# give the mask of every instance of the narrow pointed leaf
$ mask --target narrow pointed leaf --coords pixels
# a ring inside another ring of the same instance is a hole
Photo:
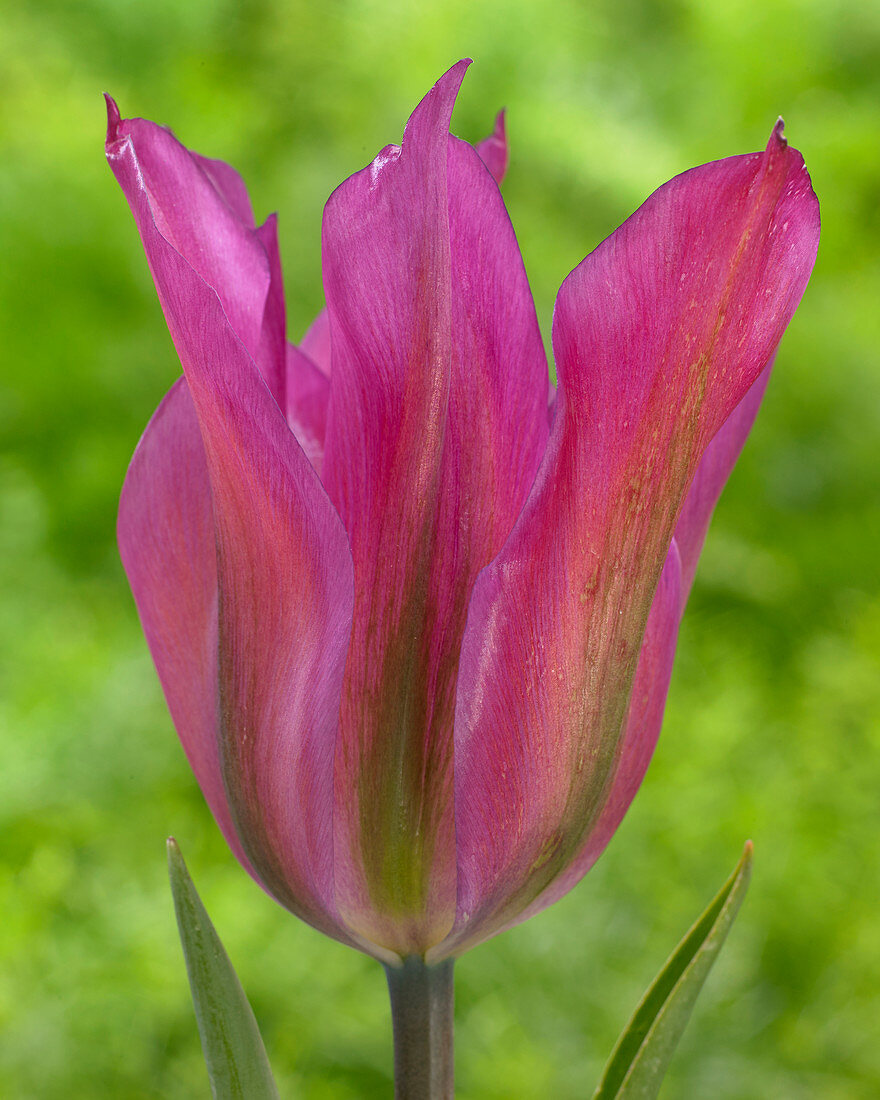
[[[179,848],[172,837],[167,844],[170,878],[175,908],[202,1046],[208,1069],[212,1093],[215,1100],[278,1100],[278,1093],[254,1015],[231,963],[191,880]]]
[[[691,1014],[698,995],[734,921],[748,886],[752,861],[752,843],[748,842],[738,865],[721,890],[681,942],[643,998],[615,1047],[592,1100],[652,1100],[658,1095],[667,1067]]]

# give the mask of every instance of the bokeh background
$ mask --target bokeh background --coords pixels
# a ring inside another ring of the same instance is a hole
[[[464,1100],[572,1100],[589,1095],[611,1045],[647,983],[753,837],[757,864],[749,897],[677,1055],[663,1095],[671,1098],[857,1100],[880,1095],[880,640],[878,464],[880,437],[880,6],[821,0],[595,0],[424,0],[419,6],[386,0],[227,0],[6,1],[0,36],[0,328],[2,334],[0,584],[0,1095],[18,1098],[184,1098],[209,1095],[165,878],[164,836],[174,833],[254,1005],[284,1097],[334,1100],[390,1096],[390,1036],[383,975],[376,964],[319,936],[275,907],[233,863],[202,801],[167,716],[114,545],[118,488],[139,433],[178,369],[128,210],[103,160],[103,89],[114,92],[124,111],[169,123],[190,146],[236,163],[249,183],[258,217],[279,209],[291,332],[297,338],[320,306],[319,232],[322,203],[336,184],[400,135],[407,114],[438,75],[461,55],[474,57],[454,119],[456,133],[476,141],[506,104],[513,159],[504,188],[546,332],[561,278],[661,182],[696,163],[762,147],[779,112],[807,161],[823,208],[823,240],[812,283],[784,343],[758,425],[718,510],[683,629],[663,736],[644,788],[611,847],[585,882],[550,912],[476,950],[458,965],[458,1084]]]

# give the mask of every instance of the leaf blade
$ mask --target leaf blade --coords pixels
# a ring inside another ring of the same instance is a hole
[[[613,1050],[592,1100],[653,1100],[658,1095],[667,1067],[691,1014],[698,995],[736,917],[749,883],[752,861],[752,845],[749,841],[737,866],[719,892],[678,945],[640,1002]]]
[[[214,1100],[278,1100],[278,1092],[254,1015],[233,967],[193,884],[176,841],[170,837],[167,843],[169,874],[178,926],[202,1045]]]

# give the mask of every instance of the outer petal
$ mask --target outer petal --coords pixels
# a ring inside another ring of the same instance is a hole
[[[650,611],[641,648],[621,744],[619,763],[606,799],[593,827],[567,867],[522,911],[512,915],[506,925],[488,927],[478,919],[462,923],[461,930],[434,952],[438,958],[461,953],[490,935],[526,920],[558,900],[573,888],[594,864],[615,833],[641,784],[654,751],[660,730],[670,681],[684,596],[678,547],[673,539]]]
[[[560,899],[590,870],[614,835],[645,776],[660,733],[678,632],[678,621],[690,591],[698,559],[714,507],[745,442],[765,391],[771,369],[768,365],[710,443],[701,460],[679,516],[675,534],[651,608],[637,666],[620,752],[620,761],[599,819],[570,865],[513,923],[520,923]]]
[[[456,812],[460,882],[457,927],[484,938],[521,914],[572,861],[600,820],[618,771],[630,691],[649,608],[682,502],[707,444],[769,360],[802,294],[814,260],[818,236],[818,211],[800,155],[785,146],[778,126],[765,153],[739,157],[697,168],[664,186],[565,280],[557,302],[553,333],[560,379],[553,431],[534,491],[512,536],[476,585],[462,650],[456,719]]]
[[[339,906],[354,927],[401,952],[423,950],[444,935],[452,921],[455,897],[451,731],[458,652],[472,580],[504,540],[530,488],[546,438],[546,364],[521,258],[496,186],[472,147],[448,136],[449,116],[465,66],[452,68],[420,104],[407,125],[401,148],[391,147],[334,193],[324,216],[324,274],[332,336],[331,394],[323,478],[349,532],[355,564],[355,618],[342,704],[337,778],[337,854]]]
[[[255,231],[249,202],[241,179],[228,165],[192,154],[166,129],[144,119],[121,120],[116,104],[108,97],[108,122],[118,142],[128,138],[136,150],[140,181],[159,231],[216,293],[233,330],[251,354],[278,403],[283,407],[284,357],[276,339],[264,338],[264,319],[277,328],[277,293],[274,306],[268,300],[275,281],[281,277],[276,243],[274,256],[266,253],[274,238],[274,224]],[[281,298],[281,323],[283,332],[283,302]]]
[[[217,680],[217,567],[210,484],[198,422],[185,379],[176,382],[152,417],[134,454],[121,495],[117,530],[120,552],[172,718],[197,781],[230,847],[253,876],[257,877],[243,851],[231,817],[224,786],[218,748]]]
[[[190,152],[191,157],[207,176],[220,195],[245,227],[254,229],[256,225],[252,207],[247,189],[241,176],[233,167],[221,160],[205,157],[199,154]]]
[[[161,195],[149,191],[132,130],[111,116],[107,148],[108,159],[132,207],[171,333],[185,372],[201,432],[212,495],[218,578],[219,759],[231,814],[244,851],[264,884],[282,904],[328,934],[351,941],[337,918],[333,899],[332,802],[333,764],[340,688],[352,608],[351,562],[345,532],[318,479],[295,440],[216,293],[163,233],[170,223]],[[187,243],[189,230],[177,223],[174,240]]]
[[[709,444],[701,460],[677,522],[675,536],[682,558],[683,588],[685,600],[693,582],[698,560],[715,506],[735,464],[753,424],[768,384],[772,366],[772,362],[761,373]]]

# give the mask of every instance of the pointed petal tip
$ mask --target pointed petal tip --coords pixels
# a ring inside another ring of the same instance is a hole
[[[454,107],[466,70],[472,62],[468,57],[454,64],[436,81],[411,114],[405,126],[401,148],[405,148],[409,142],[420,143],[432,132],[437,137],[441,130],[448,132]]]
[[[754,847],[753,841],[749,839],[745,842],[743,854],[743,858],[751,860],[753,855]]]
[[[788,145],[784,132],[784,121],[781,115],[779,116],[773,128],[768,144],[768,151],[772,148],[784,148]]]
[[[118,139],[118,132],[122,121],[120,112],[117,104],[115,100],[110,94],[105,92],[104,95],[107,113],[107,127],[106,144],[109,145]]]
[[[471,58],[463,58],[450,67],[439,79],[434,87],[440,89],[451,96],[453,102],[458,93],[465,74],[472,62]]]

